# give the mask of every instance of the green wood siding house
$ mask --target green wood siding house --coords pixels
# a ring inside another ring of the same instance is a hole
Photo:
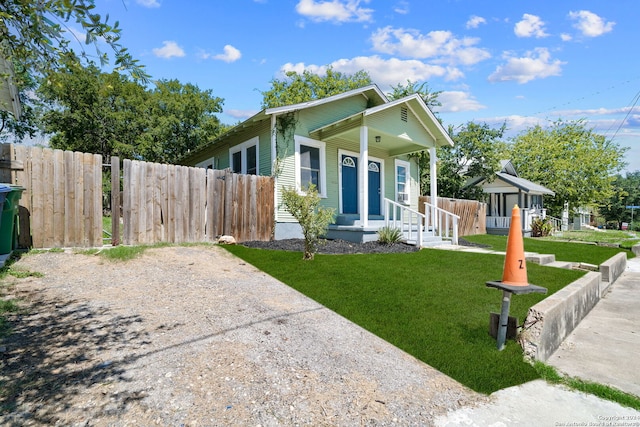
[[[417,164],[409,154],[428,149],[431,157],[431,195],[437,194],[435,174],[435,147],[454,143],[418,94],[390,102],[375,84],[326,98],[288,106],[265,109],[183,158],[182,164],[217,169],[231,168],[234,172],[276,176],[276,218],[275,239],[301,237],[299,225],[280,205],[281,188],[294,187],[302,191],[310,182],[317,186],[324,206],[334,208],[336,213],[336,223],[330,227],[329,237],[347,238],[356,241],[373,240],[377,230],[383,223],[389,207],[395,203],[412,210],[418,211],[419,183],[419,172]]]

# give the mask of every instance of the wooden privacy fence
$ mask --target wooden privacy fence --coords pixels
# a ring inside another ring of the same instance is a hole
[[[9,144],[0,144],[0,182],[20,185],[25,189],[19,202],[19,246],[25,248],[31,247],[40,248],[71,246],[102,246],[102,159],[100,155]]]
[[[239,242],[253,240],[271,240],[274,224],[274,182],[272,177],[233,174],[230,170],[218,170],[124,160],[122,179],[122,216],[123,228],[122,239],[124,244],[144,244],[160,242],[169,242],[173,243],[215,241],[219,235],[232,235]],[[119,206],[119,182],[112,181],[113,206]],[[118,158],[112,158],[112,175],[118,177]],[[119,236],[118,221],[114,220],[113,236]]]
[[[438,202],[437,206],[460,217],[458,224],[458,228],[459,236],[482,234],[486,234],[486,211],[487,207],[486,203],[473,200],[455,199],[444,198],[438,197]],[[421,196],[419,199],[419,211],[424,213],[424,202],[431,203],[431,196]]]
[[[127,244],[166,242],[175,243],[213,241],[221,234],[231,234],[238,241],[271,240],[274,224],[274,180],[270,177],[234,174],[229,171],[223,171],[125,160],[123,166],[124,176],[120,180],[120,161],[114,156],[111,164],[112,174],[112,222],[113,226],[112,245],[120,242],[120,212],[122,212],[123,242]],[[19,247],[24,248],[79,247],[103,246],[103,163],[100,155],[10,144],[0,144],[0,182],[20,185],[25,189],[19,202]]]

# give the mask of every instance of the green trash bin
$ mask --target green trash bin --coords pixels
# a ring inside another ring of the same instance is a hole
[[[17,185],[8,185],[10,190],[6,195],[2,209],[2,214],[0,220],[0,255],[10,254],[17,246],[17,241],[19,201],[25,188]]]
[[[11,190],[11,186],[8,184],[0,184],[0,212],[0,214],[2,212],[5,200],[7,195]],[[1,214],[0,215],[0,226],[1,224]]]

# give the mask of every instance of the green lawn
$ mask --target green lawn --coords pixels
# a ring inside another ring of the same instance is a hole
[[[528,252],[534,252],[542,254],[555,254],[556,260],[560,261],[575,262],[583,262],[598,265],[620,252],[625,252],[628,259],[635,256],[632,252],[621,248],[591,245],[583,243],[575,243],[563,241],[555,241],[536,238],[524,238],[524,249]],[[474,243],[489,245],[493,249],[499,251],[506,251],[507,236],[485,235],[464,236],[464,239]]]
[[[634,245],[640,243],[640,233],[617,230],[591,231],[590,230],[581,230],[577,231],[565,231],[558,234],[558,235],[546,237],[545,239],[550,240],[578,241],[613,244],[619,244],[621,248],[629,249]]]
[[[416,253],[402,254],[316,255],[315,261],[303,261],[301,253],[254,249],[239,245],[224,247],[246,261],[435,368],[477,391],[488,393],[540,377],[535,369],[523,361],[522,350],[516,342],[510,341],[502,352],[496,351],[496,341],[488,335],[489,312],[500,312],[501,292],[485,286],[486,281],[501,280],[504,256],[425,249]],[[548,288],[553,293],[580,277],[583,273],[575,271],[545,267],[528,263],[528,278],[531,283]],[[539,294],[513,296],[510,314],[523,321],[529,308],[546,296]]]

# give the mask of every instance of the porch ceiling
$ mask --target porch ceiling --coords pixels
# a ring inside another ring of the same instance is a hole
[[[395,135],[388,129],[368,125],[368,146],[387,150],[391,156],[401,155],[424,150],[433,147],[426,138],[422,141],[413,140],[405,134]],[[310,136],[315,139],[326,141],[343,140],[351,141],[358,144],[360,143],[360,127],[364,125],[366,121],[361,113],[321,128],[311,131]],[[379,136],[379,142],[375,139]]]

